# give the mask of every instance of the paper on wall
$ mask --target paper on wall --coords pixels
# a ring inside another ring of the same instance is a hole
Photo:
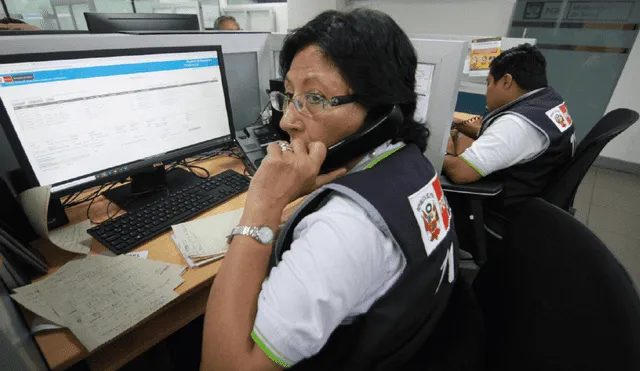
[[[470,72],[470,56],[467,56],[465,59],[463,69],[463,74],[467,74],[467,76]]]
[[[471,49],[471,53],[469,65],[470,71],[468,76],[487,76],[489,72],[489,67],[494,58],[501,54],[501,45],[502,39],[498,37],[494,38],[480,39],[472,40]]]
[[[414,120],[422,123],[426,123],[430,96],[431,85],[433,76],[434,66],[430,64],[422,63],[418,63],[416,71],[416,85],[415,90],[417,97],[417,103],[414,115]]]

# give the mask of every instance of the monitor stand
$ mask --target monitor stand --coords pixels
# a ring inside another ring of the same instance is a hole
[[[128,212],[132,212],[137,210],[148,204],[164,197],[178,189],[197,183],[201,180],[189,171],[177,167],[166,173],[163,167],[155,169],[149,169],[132,176],[132,182],[103,193],[104,196],[122,209]]]

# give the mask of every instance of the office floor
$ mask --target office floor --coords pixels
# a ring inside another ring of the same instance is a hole
[[[636,284],[636,287],[640,288],[640,176],[602,168],[591,167],[578,190],[574,204],[576,218],[589,227],[607,246],[625,267]]]

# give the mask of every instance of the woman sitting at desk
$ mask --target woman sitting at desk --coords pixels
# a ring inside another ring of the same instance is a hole
[[[376,11],[360,9],[345,13],[327,10],[286,38],[280,57],[280,66],[285,78],[286,94],[272,93],[273,107],[285,112],[280,125],[291,136],[291,143],[270,144],[268,154],[251,182],[240,226],[233,230],[227,255],[214,282],[205,315],[202,368],[217,370],[276,370],[294,365],[302,369],[398,369],[422,346],[447,305],[457,274],[457,253],[450,211],[431,163],[423,156],[428,134],[426,127],[412,120],[416,106],[415,79],[418,58],[408,37],[388,15]],[[316,189],[289,220],[274,245],[273,234],[288,203]]]

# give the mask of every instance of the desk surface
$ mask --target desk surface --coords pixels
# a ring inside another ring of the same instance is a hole
[[[466,120],[471,118],[477,116],[477,115],[465,113],[459,112],[454,112],[454,117],[462,120]]]
[[[121,367],[204,313],[211,285],[222,261],[218,261],[202,267],[187,270],[183,275],[184,283],[175,290],[180,296],[138,325],[101,347],[89,353],[68,329],[56,330],[35,335],[35,339],[51,369],[56,370],[64,369],[82,360],[86,360],[91,370],[115,370]],[[149,251],[148,259],[157,260],[177,264],[187,265],[170,237],[169,231],[140,246],[132,251]],[[66,252],[56,248],[48,242],[40,240],[33,244],[41,250],[50,267],[49,274],[54,272],[63,265],[79,255]],[[212,175],[231,169],[242,173],[244,167],[241,160],[229,157],[220,157],[198,164],[208,169]],[[246,199],[246,192],[202,214],[198,218],[225,212],[243,207]],[[91,216],[93,221],[100,221],[106,219],[106,208],[108,201],[103,196],[95,200],[91,208]],[[87,202],[66,211],[72,224],[86,220]],[[94,240],[90,252],[99,254],[108,251],[103,245]],[[294,202],[284,211],[283,220],[292,213],[299,202]],[[464,119],[474,116],[456,112],[454,116]],[[33,320],[33,315],[25,311],[28,323]]]

